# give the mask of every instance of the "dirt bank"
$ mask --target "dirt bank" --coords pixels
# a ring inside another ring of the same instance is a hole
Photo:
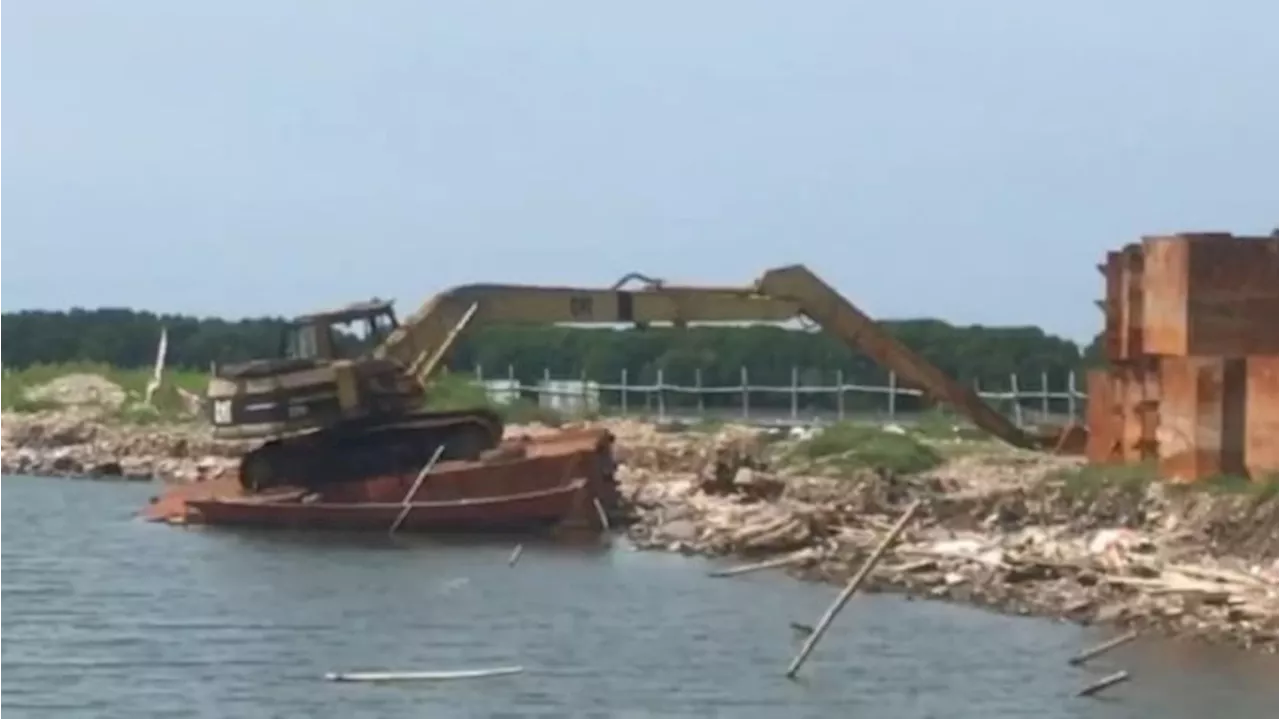
[[[844,582],[910,501],[921,497],[925,506],[873,575],[871,589],[903,591],[914,597],[964,601],[1015,613],[1053,616],[1084,623],[1099,622],[1218,640],[1275,651],[1277,635],[1277,506],[1274,489],[1242,487],[1185,490],[1147,481],[1138,473],[1082,471],[1078,460],[1022,453],[985,443],[919,440],[938,466],[910,475],[849,466],[838,452],[831,462],[803,459],[793,440],[776,441],[752,429],[727,427],[712,433],[661,434],[651,426],[613,423],[623,461],[621,484],[639,519],[628,531],[637,546],[710,555],[735,555],[740,561],[790,556],[794,575]]]

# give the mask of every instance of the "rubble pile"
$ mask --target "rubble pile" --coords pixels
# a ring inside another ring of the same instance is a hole
[[[6,413],[3,419],[3,452],[0,456],[0,470],[7,474],[23,474],[148,480],[154,478],[175,482],[194,481],[234,467],[245,447],[232,443],[214,442],[207,428],[197,424],[123,424],[94,409],[64,409],[56,411],[15,414]]]
[[[727,427],[716,433],[671,435],[622,423],[612,427],[627,458],[619,471],[620,486],[638,519],[628,530],[638,547],[700,554],[779,558],[798,576],[843,582],[853,573],[912,499],[925,500],[915,520],[872,575],[868,589],[894,589],[914,596],[965,601],[1018,613],[1051,615],[1084,623],[1101,622],[1228,640],[1275,651],[1277,632],[1277,504],[1274,496],[1170,489],[1161,484],[1123,484],[1082,491],[1058,478],[1075,460],[995,449],[952,458],[938,469],[904,477],[872,467],[826,472],[812,465],[799,472],[780,462],[788,447],[746,427]]]

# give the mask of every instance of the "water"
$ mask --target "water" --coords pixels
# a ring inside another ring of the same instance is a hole
[[[3,485],[3,705],[10,717],[363,717],[560,716],[893,717],[1274,717],[1277,713],[1276,658],[1167,642],[1133,643],[1083,669],[1066,667],[1064,659],[1104,635],[1042,620],[1006,617],[953,605],[876,596],[855,598],[793,683],[780,676],[798,647],[787,622],[814,622],[838,590],[769,574],[717,580],[705,577],[703,562],[665,554],[527,546],[516,567],[506,565],[512,543],[472,545],[188,529],[143,523],[130,517],[153,487],[6,476]],[[410,670],[505,666],[523,664],[526,673],[498,678],[386,685],[340,684],[322,681],[325,672],[380,668]],[[1121,666],[1136,678],[1094,699],[1073,698],[1075,689]]]

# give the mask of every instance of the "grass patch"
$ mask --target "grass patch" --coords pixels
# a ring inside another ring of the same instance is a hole
[[[1058,471],[1051,479],[1060,483],[1068,496],[1083,500],[1096,498],[1105,492],[1134,493],[1145,493],[1152,483],[1166,481],[1159,477],[1157,468],[1153,462],[1110,465],[1087,465],[1077,468]],[[1167,491],[1188,495],[1196,493],[1247,496],[1263,501],[1276,496],[1278,487],[1276,472],[1256,480],[1237,475],[1219,475],[1188,483],[1165,483]]]
[[[989,434],[974,426],[971,422],[948,410],[937,408],[926,411],[905,427],[919,437],[935,440],[960,440],[978,442],[988,442],[992,439]]]
[[[1230,474],[1215,475],[1196,482],[1172,485],[1171,489],[1180,492],[1203,492],[1213,494],[1247,496],[1263,501],[1273,498],[1277,495],[1278,485],[1277,474],[1273,472],[1256,479],[1252,479],[1246,476]]]
[[[815,435],[796,444],[790,452],[790,459],[837,466],[844,468],[880,469],[899,474],[919,473],[939,466],[944,458],[935,450],[909,434],[889,432],[877,426],[842,422],[823,428]]]
[[[1159,480],[1155,464],[1146,463],[1104,465],[1088,465],[1060,470],[1048,478],[1061,486],[1065,495],[1071,498],[1083,501],[1089,501],[1107,493],[1113,492],[1144,494],[1151,483]]]

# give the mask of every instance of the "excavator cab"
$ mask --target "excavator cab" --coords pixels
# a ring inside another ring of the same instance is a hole
[[[288,359],[330,361],[340,359],[354,359],[370,355],[399,325],[391,302],[376,300],[354,304],[337,310],[306,315],[294,319],[287,327],[282,340],[282,355]]]

